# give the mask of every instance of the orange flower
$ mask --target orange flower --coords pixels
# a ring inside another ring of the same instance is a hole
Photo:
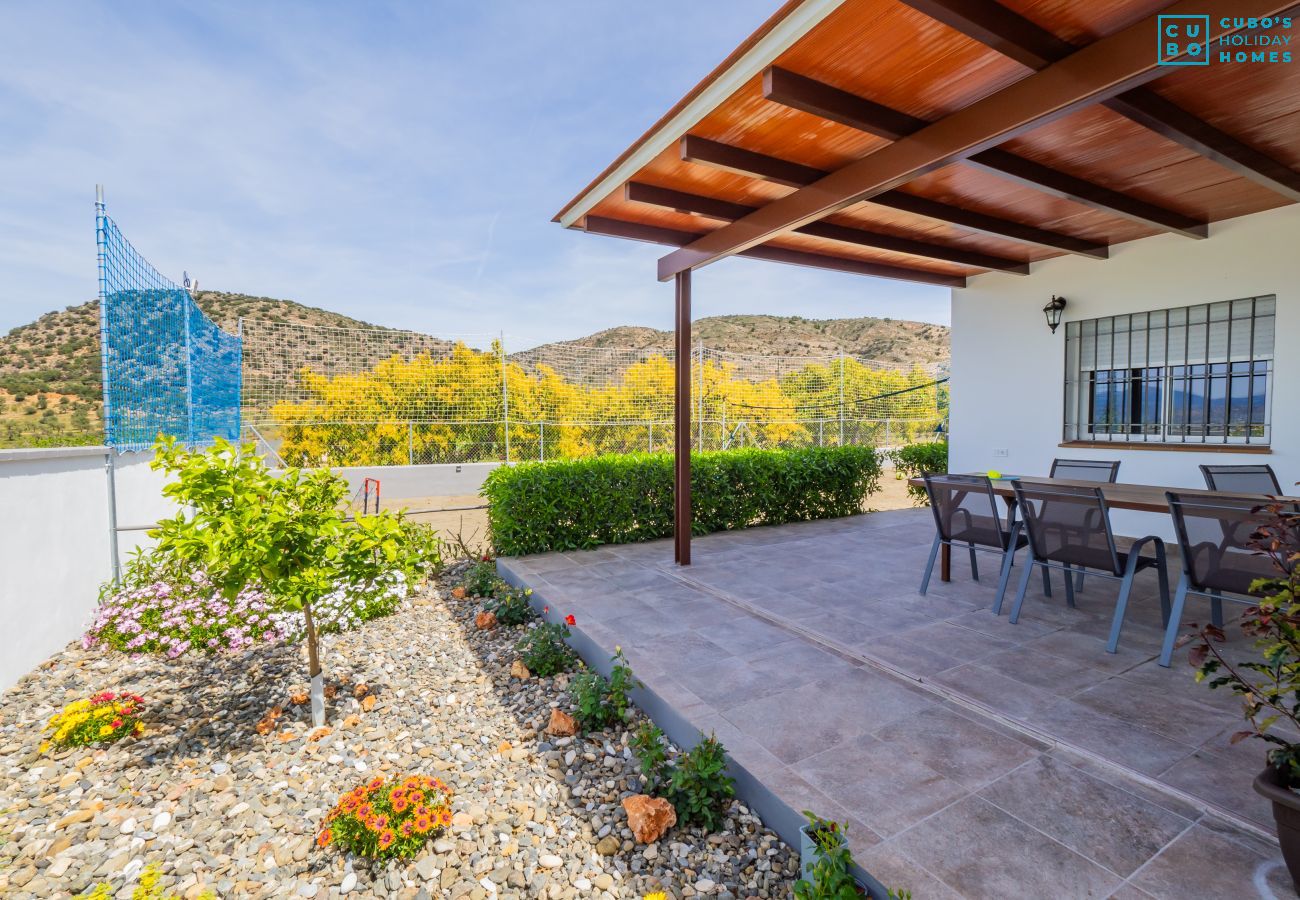
[[[412,805],[418,806],[423,803],[425,796],[424,791],[417,789],[413,789],[406,795]]]
[[[446,827],[450,826],[452,819],[452,815],[449,809],[443,808],[437,812],[437,824],[441,827]]]
[[[424,834],[428,832],[433,826],[433,821],[428,814],[421,814],[416,816],[414,822],[414,826],[417,833]]]
[[[377,829],[387,829],[389,824],[389,816],[381,814],[374,817],[374,822]]]
[[[409,838],[413,833],[414,829],[411,821],[407,821],[402,823],[399,829],[402,836]]]
[[[404,795],[395,798],[392,803],[394,811],[399,814],[405,812],[410,804],[409,803]]]
[[[369,819],[373,812],[373,806],[367,802],[359,805],[356,811],[358,817],[364,820]]]
[[[376,777],[366,785],[367,792],[372,792],[379,789],[383,784],[383,779],[380,777]]]
[[[395,841],[396,837],[394,833],[390,830],[384,830],[380,835],[378,841],[380,849],[387,849]]]
[[[329,845],[332,839],[332,831],[327,828],[321,830],[316,839],[317,846],[323,848]]]

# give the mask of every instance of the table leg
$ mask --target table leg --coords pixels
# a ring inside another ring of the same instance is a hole
[[[941,581],[948,582],[951,580],[951,545],[947,543],[943,543],[941,547]]]

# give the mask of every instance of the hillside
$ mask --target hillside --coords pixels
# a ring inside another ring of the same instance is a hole
[[[942,325],[868,317],[820,320],[762,315],[727,315],[700,319],[692,324],[694,342],[713,349],[742,354],[797,357],[829,357],[842,352],[899,367],[942,365],[949,360],[949,329]],[[570,341],[547,344],[511,355],[512,360],[525,364],[544,363],[554,365],[563,360],[570,348],[615,348],[669,350],[673,345],[673,333],[639,326],[620,326]]]
[[[100,365],[97,300],[45,315],[0,337],[0,446],[49,446],[97,443],[100,439]],[[391,338],[363,342],[359,353],[355,339],[344,343],[342,334],[332,334],[329,328],[376,328],[358,319],[290,301],[202,290],[196,297],[202,310],[231,332],[241,317],[257,326],[262,339],[245,347],[244,383],[248,396],[262,397],[262,387],[304,364],[331,375],[347,366],[369,366],[394,352],[409,353],[447,348],[446,340],[387,329]],[[948,329],[940,325],[872,318],[818,320],[757,315],[708,317],[695,323],[695,341],[711,348],[735,353],[780,356],[830,356],[843,352],[903,367],[948,363]],[[572,369],[575,348],[670,349],[672,333],[644,327],[621,326],[570,341],[550,343],[511,355],[511,360],[531,369],[537,362]],[[302,324],[324,329],[306,346],[297,345],[298,335],[277,326]]]

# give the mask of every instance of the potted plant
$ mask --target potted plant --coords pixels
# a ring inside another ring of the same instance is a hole
[[[813,869],[823,852],[820,848],[825,847],[830,852],[846,847],[846,841],[843,831],[838,823],[823,818],[808,810],[804,810],[803,814],[808,821],[800,830],[800,878],[810,880]]]
[[[1225,641],[1222,629],[1212,625],[1199,629],[1198,640],[1188,657],[1199,681],[1207,680],[1211,688],[1226,687],[1241,697],[1248,729],[1234,733],[1232,743],[1254,737],[1270,744],[1266,768],[1255,778],[1254,789],[1272,803],[1282,853],[1293,882],[1300,887],[1300,737],[1300,663],[1300,512],[1276,504],[1267,508],[1273,517],[1253,535],[1258,552],[1270,557],[1280,573],[1277,578],[1257,580],[1251,590],[1264,599],[1244,613],[1240,625],[1260,653],[1259,661],[1229,662],[1217,645]],[[1284,736],[1274,728],[1280,722],[1291,726]]]

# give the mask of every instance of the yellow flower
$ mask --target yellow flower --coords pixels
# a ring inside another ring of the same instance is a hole
[[[112,734],[113,730],[111,726],[102,726],[99,730],[99,736],[104,737],[108,736]]]
[[[643,900],[666,900],[666,893],[662,891],[657,891],[644,895]]]

